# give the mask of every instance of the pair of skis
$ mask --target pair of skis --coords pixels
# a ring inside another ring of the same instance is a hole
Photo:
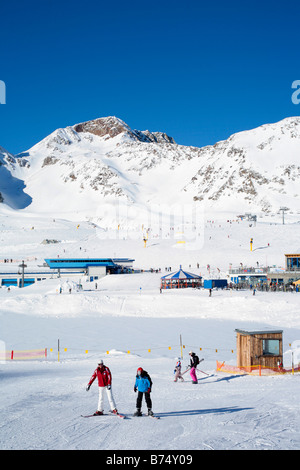
[[[122,419],[126,419],[127,417],[128,416],[118,413],[114,413],[110,412],[109,414],[97,414],[95,413],[87,415],[80,415],[85,418],[86,418],[98,416],[103,416],[114,415]]]
[[[160,417],[153,415],[142,414],[140,415],[132,415],[135,417],[142,417],[146,416],[144,417],[149,417],[154,419],[158,419],[156,420],[160,419]]]
[[[80,415],[85,418],[86,418],[98,416],[103,416],[114,415],[122,419],[128,419],[128,416],[118,413],[112,413],[99,415],[95,413],[94,414],[84,415]],[[160,419],[158,416],[152,415],[140,415],[143,416],[147,416],[157,420]]]

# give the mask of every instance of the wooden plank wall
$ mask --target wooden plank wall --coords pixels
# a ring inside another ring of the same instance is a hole
[[[278,362],[282,362],[282,334],[278,333],[249,335],[237,333],[237,367],[250,367],[254,365],[260,365],[264,367],[277,368]],[[275,356],[269,355],[263,355],[263,339],[275,339],[279,340],[279,354]]]

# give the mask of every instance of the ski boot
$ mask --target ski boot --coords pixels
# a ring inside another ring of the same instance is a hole
[[[103,415],[103,411],[99,411],[97,410],[94,414],[94,416]]]
[[[148,412],[148,416],[153,416],[153,412],[149,407]]]
[[[140,409],[137,409],[133,416],[142,416],[142,414]]]

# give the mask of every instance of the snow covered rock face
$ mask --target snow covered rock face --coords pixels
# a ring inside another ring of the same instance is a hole
[[[100,137],[115,137],[121,133],[127,132],[131,134],[131,130],[124,122],[117,118],[113,117],[106,118],[101,118],[94,120],[78,124],[74,126],[74,130],[78,133],[90,133],[96,135]]]
[[[138,130],[133,130],[125,123],[121,120],[115,117],[109,117],[105,118],[101,118],[94,120],[86,122],[73,126],[74,130],[79,133],[90,133],[96,135],[100,137],[111,138],[115,137],[123,133],[131,139],[137,141],[145,142],[168,143],[175,143],[174,139],[168,136],[164,133],[158,132],[152,133],[147,130],[143,132]]]
[[[201,148],[178,145],[166,133],[134,130],[117,117],[105,117],[82,123],[62,129],[58,129],[26,152],[14,157],[4,150],[0,153],[2,173],[7,172],[21,183],[18,187],[19,204],[14,203],[12,190],[8,197],[4,185],[4,178],[0,179],[0,191],[5,202],[16,207],[30,206],[30,211],[80,213],[87,216],[95,215],[100,206],[122,201],[125,206],[134,204],[149,211],[153,205],[162,203],[166,205],[201,203],[205,210],[275,212],[284,205],[294,212],[299,211],[300,155],[300,117],[286,118],[278,123],[264,125],[255,129],[235,134],[224,141]],[[20,195],[24,190],[28,196],[20,202]]]
[[[300,156],[300,118],[288,118],[278,123],[262,126],[256,129],[235,134],[225,141],[218,143],[211,147],[205,147],[200,150],[201,158],[200,168],[184,189],[195,193],[194,200],[210,200],[214,206],[221,206],[227,199],[243,201],[263,212],[276,212],[280,206],[286,205],[294,211],[299,210]]]
[[[0,203],[6,203],[15,209],[22,209],[31,204],[32,200],[30,196],[24,192],[25,186],[23,180],[18,178],[17,175],[14,175],[16,168],[19,168],[22,162],[17,160],[14,156],[5,150],[4,148],[0,147]]]

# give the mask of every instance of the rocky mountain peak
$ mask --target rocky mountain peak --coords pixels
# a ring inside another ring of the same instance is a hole
[[[82,132],[86,132],[102,137],[106,136],[111,137],[115,137],[120,134],[125,132],[130,133],[132,132],[130,128],[126,123],[114,116],[110,116],[108,117],[104,117],[77,124],[73,128],[76,132],[80,133]]]
[[[26,191],[32,199],[32,210],[46,211],[60,207],[62,198],[66,198],[68,211],[77,211],[79,206],[87,213],[94,213],[101,203],[121,201],[125,204],[136,204],[145,207],[159,203],[174,204],[174,194],[177,194],[176,203],[200,203],[211,209],[250,210],[274,214],[284,204],[292,211],[299,211],[299,197],[300,171],[299,156],[300,134],[300,117],[295,117],[234,134],[226,140],[201,148],[178,145],[166,133],[134,130],[117,117],[109,116],[58,129],[26,152],[13,157],[0,147],[0,190],[5,202],[11,194],[7,190],[8,173],[19,179],[21,190],[26,184]],[[24,207],[22,200],[18,207]]]
[[[90,133],[100,137],[113,138],[121,134],[123,134],[133,140],[148,143],[157,143],[161,144],[168,143],[175,143],[174,139],[163,132],[155,132],[135,130],[131,129],[124,121],[114,116],[110,116],[108,117],[104,117],[74,125],[73,128],[77,133]]]

